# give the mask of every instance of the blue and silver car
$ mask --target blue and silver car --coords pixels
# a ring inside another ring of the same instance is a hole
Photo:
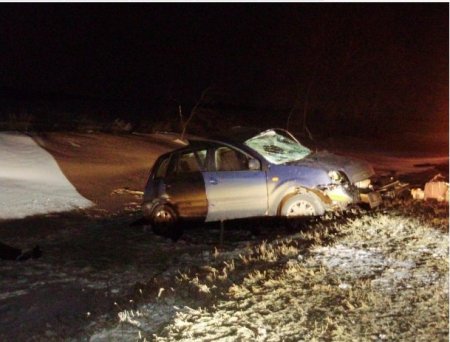
[[[179,221],[198,219],[207,222],[266,216],[296,217],[319,216],[328,211],[344,210],[353,203],[366,202],[372,207],[379,205],[382,197],[371,189],[370,179],[374,174],[373,168],[364,161],[351,159],[326,152],[315,152],[304,146],[288,131],[281,129],[272,129],[261,131],[253,129],[238,129],[233,131],[225,138],[198,139],[190,140],[188,145],[161,156],[156,162],[151,172],[145,189],[142,209],[145,218],[149,220],[156,233],[166,233]]]

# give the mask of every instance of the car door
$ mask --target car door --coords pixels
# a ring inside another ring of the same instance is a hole
[[[205,218],[207,211],[207,203],[204,179],[201,172],[204,166],[206,157],[206,150],[186,150],[174,155],[170,162],[165,180],[166,191],[169,201],[176,209],[179,216],[183,218]]]
[[[203,173],[206,189],[206,194],[208,202],[208,210],[206,221],[215,221],[260,216],[265,215],[267,210],[267,192],[266,175],[264,171],[260,170],[249,170],[249,162],[250,156],[239,150],[223,145],[218,145],[209,151],[208,156],[207,171]]]

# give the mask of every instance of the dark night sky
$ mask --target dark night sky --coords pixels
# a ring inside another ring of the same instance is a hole
[[[405,113],[412,116],[421,113],[448,115],[448,4],[300,4],[170,4],[0,4],[0,86],[44,92],[58,92],[88,96],[137,100],[150,103],[171,98],[184,103],[194,103],[204,88],[212,86],[226,94],[228,100],[251,105],[290,107],[297,101],[302,104],[308,88],[310,107],[326,111],[346,111]]]

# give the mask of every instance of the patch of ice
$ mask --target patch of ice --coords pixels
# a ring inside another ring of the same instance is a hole
[[[4,293],[0,293],[0,300],[3,300],[8,298],[15,297],[23,295],[30,293],[29,292],[25,290],[16,290],[18,291],[13,291]]]
[[[318,247],[312,251],[316,258],[319,261],[328,268],[351,275],[359,278],[372,276],[377,274],[389,265],[389,261],[379,252],[375,251],[353,248],[341,245],[334,246]]]
[[[36,143],[31,137],[17,132],[0,132],[0,219],[22,218],[32,215],[66,211],[93,206],[92,202],[81,196],[64,175],[53,157]]]
[[[334,246],[318,247],[313,252],[315,259],[332,271],[354,278],[376,278],[371,281],[372,288],[382,291],[389,292],[398,290],[400,288],[408,288],[428,286],[435,284],[439,279],[439,275],[435,272],[425,272],[419,268],[414,260],[397,260],[386,257],[381,253],[375,250],[369,250],[353,248],[341,245]]]
[[[143,332],[147,335],[154,333],[156,333],[161,326],[168,323],[174,316],[179,309],[179,308],[173,306],[160,303],[152,303],[140,307],[138,311],[123,311],[119,313],[120,315],[121,324],[118,325],[111,329],[105,329],[96,333],[90,337],[89,341],[92,342],[115,341],[130,341],[139,340],[140,332]]]
[[[346,289],[351,289],[352,287],[352,286],[346,283],[342,283],[337,286],[341,289],[348,290]]]

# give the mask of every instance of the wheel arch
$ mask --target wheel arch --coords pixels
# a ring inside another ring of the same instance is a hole
[[[305,194],[312,196],[323,208],[325,212],[327,208],[331,203],[331,200],[319,190],[298,186],[293,189],[288,193],[282,197],[277,207],[277,216],[281,216],[282,211],[283,207],[286,203],[288,201],[295,196]]]
[[[179,213],[176,206],[170,201],[167,199],[163,199],[159,198],[150,202],[147,202],[142,205],[143,210],[143,214],[145,218],[151,219],[155,209],[160,205],[166,205],[170,207],[173,210],[177,217],[178,220],[180,218]]]

